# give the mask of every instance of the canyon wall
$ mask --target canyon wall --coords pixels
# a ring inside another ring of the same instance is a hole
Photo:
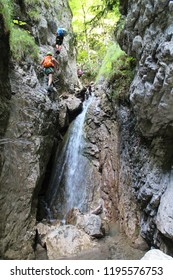
[[[89,197],[89,207],[92,212],[101,203],[103,207],[102,219],[107,218],[114,222],[119,219],[121,227],[136,247],[145,247],[141,236],[152,246],[158,247],[168,254],[173,254],[171,250],[173,237],[173,219],[171,198],[173,186],[172,167],[172,134],[173,116],[172,111],[173,99],[172,94],[173,76],[172,43],[173,26],[171,22],[171,17],[173,13],[173,1],[126,1],[120,0],[120,7],[124,27],[119,36],[119,42],[122,48],[127,54],[136,58],[136,69],[134,78],[130,87],[128,102],[121,104],[112,110],[102,87],[98,86],[95,100],[87,113],[85,131],[85,139],[87,143],[84,153],[92,166],[90,182],[92,191]],[[42,186],[46,184],[45,178],[56,146],[62,139],[62,135],[67,128],[73,113],[81,110],[81,102],[76,106],[72,107],[75,97],[69,97],[69,92],[74,93],[74,87],[78,84],[73,37],[71,26],[71,13],[67,1],[38,1],[35,9],[38,13],[33,14],[33,6],[26,1],[20,1],[16,0],[14,16],[27,22],[27,28],[35,39],[40,51],[39,60],[49,50],[54,52],[56,27],[62,24],[70,33],[65,37],[63,49],[59,57],[60,65],[60,70],[57,75],[57,92],[52,100],[48,95],[45,89],[45,80],[37,63],[27,56],[20,63],[16,63],[10,56],[9,34],[4,25],[3,17],[0,13],[0,38],[3,42],[0,46],[2,58],[0,62],[0,125],[0,150],[1,154],[0,161],[0,251],[2,259],[35,259],[34,251],[36,215],[38,203],[38,196]]]
[[[164,0],[160,1],[120,1],[120,10],[122,14],[121,21],[125,24],[118,39],[123,50],[130,56],[136,57],[136,69],[134,78],[130,87],[129,97],[130,101],[130,106],[120,106],[119,114],[121,139],[120,174],[120,183],[119,187],[120,195],[120,210],[121,222],[127,234],[132,240],[137,231],[146,239],[150,246],[159,247],[167,253],[172,254],[171,246],[173,239],[173,216],[171,200],[173,187],[172,180],[172,158],[173,116],[172,112],[173,100],[173,54],[172,50],[173,30],[172,20],[173,6],[173,1]]]
[[[50,0],[49,3],[46,1],[38,1],[34,7],[27,1],[14,1],[14,18],[17,18],[27,23],[27,29],[34,38],[40,50],[39,57],[40,62],[47,51],[54,51],[56,30],[58,26],[62,26],[68,29],[69,33],[65,38],[61,54],[58,59],[61,65],[58,75],[59,80],[56,93],[53,100],[48,97],[45,87],[45,78],[41,73],[39,63],[34,62],[30,56],[25,57],[18,64],[10,57],[9,34],[5,27],[2,14],[0,14],[0,20],[2,28],[0,30],[0,37],[2,44],[0,44],[1,55],[0,68],[0,90],[1,94],[0,105],[1,110],[0,117],[1,129],[0,134],[1,138],[0,147],[1,151],[0,166],[0,203],[1,207],[0,216],[0,254],[2,259],[31,259],[35,258],[34,253],[35,226],[38,194],[45,176],[47,165],[50,159],[53,147],[61,138],[59,130],[68,125],[68,111],[67,106],[58,102],[59,96],[65,91],[73,90],[74,85],[78,84],[75,56],[75,49],[72,43],[71,12],[68,5],[68,1],[56,1]],[[64,114],[59,124],[59,115],[60,107],[63,107]],[[37,12],[38,18],[31,16],[33,11]]]

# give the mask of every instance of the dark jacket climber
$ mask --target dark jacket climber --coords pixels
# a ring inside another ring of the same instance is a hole
[[[63,42],[64,37],[67,35],[67,32],[65,28],[58,27],[60,28],[57,29],[56,42],[56,54],[59,54],[61,50]]]
[[[48,52],[44,58],[42,59],[41,64],[44,68],[44,71],[47,76],[48,76],[48,89],[46,90],[51,91],[51,87],[53,83],[53,75],[55,71],[55,69],[59,69],[59,64],[57,60],[53,57],[51,52]]]

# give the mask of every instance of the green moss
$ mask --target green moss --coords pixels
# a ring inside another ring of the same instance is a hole
[[[107,80],[110,86],[111,90],[109,96],[110,101],[114,103],[120,102],[124,102],[128,100],[128,96],[129,88],[133,78],[134,74],[135,63],[135,59],[131,57],[129,57],[122,51],[118,45],[114,43],[114,44],[110,46],[104,59],[101,68],[97,77],[97,81],[102,77]]]
[[[34,38],[30,35],[28,31],[23,30],[21,27],[27,23],[20,21],[15,27],[14,23],[16,24],[15,20],[13,20],[13,1],[9,0],[0,0],[0,12],[3,16],[5,24],[6,31],[10,31],[10,47],[13,59],[14,59],[19,62],[24,59],[25,59],[29,56],[32,59],[37,60],[38,58],[38,48],[36,44],[35,43]],[[33,0],[27,0],[25,1],[31,4],[31,2],[34,6],[34,4],[39,1]]]
[[[11,30],[10,41],[10,46],[12,53],[13,58],[18,62],[25,58],[29,56],[31,58],[35,60],[39,59],[38,58],[38,47],[37,47],[33,38],[28,32],[17,27],[13,26]]]
[[[12,9],[12,5],[10,0],[1,0],[0,5],[0,12],[3,16],[5,24],[6,31],[10,31],[11,25],[11,21]]]
[[[49,9],[50,6],[49,1],[45,0],[43,1],[46,9]]]
[[[39,22],[40,16],[39,11],[35,10],[29,10],[28,13],[29,17],[33,20],[31,21]]]
[[[114,72],[112,76],[110,77],[109,81],[112,86],[113,92],[112,90],[111,97],[112,101],[117,103],[123,103],[128,101],[129,89],[134,76],[135,63],[135,59],[131,57],[128,57],[125,53],[119,57],[116,62],[113,66]]]

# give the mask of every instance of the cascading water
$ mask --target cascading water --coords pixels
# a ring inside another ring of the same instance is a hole
[[[83,111],[76,118],[71,124],[65,137],[61,147],[58,149],[55,161],[53,168],[51,177],[50,182],[46,196],[46,201],[50,218],[64,218],[65,216],[71,208],[76,207],[83,211],[87,211],[86,188],[85,179],[87,175],[87,167],[88,162],[87,158],[82,155],[82,151],[85,143],[83,135],[83,128],[86,114],[89,107],[94,97],[92,96],[83,103]]]

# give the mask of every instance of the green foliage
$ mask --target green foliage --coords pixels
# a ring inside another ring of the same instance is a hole
[[[38,47],[37,47],[33,38],[28,32],[17,27],[13,26],[11,30],[10,42],[10,46],[12,53],[12,55],[15,60],[19,62],[29,56],[31,58],[35,60],[39,59],[38,58]]]
[[[117,63],[118,61],[118,65],[116,64],[114,65],[114,69],[116,69],[110,80],[114,85],[113,87],[114,89],[113,98],[116,100],[123,102],[127,100],[128,100],[128,98],[129,88],[134,76],[134,71],[136,63],[135,59],[132,57],[128,57],[125,53],[119,57]]]
[[[107,49],[108,43],[113,35],[112,36],[116,23],[119,18],[119,14],[117,6],[118,0],[79,0],[70,0],[69,2],[71,9],[73,13],[73,21],[72,23],[74,31],[76,35],[77,47],[78,56],[77,54],[77,61],[80,66],[84,66],[84,71],[88,73],[90,72],[91,79],[94,78],[100,66]]]
[[[24,26],[26,23],[22,21],[18,20],[14,20],[12,19],[13,15],[13,1],[11,0],[0,0],[0,12],[3,16],[5,21],[5,26],[6,30],[10,32],[10,47],[13,59],[14,59],[19,62],[24,59],[28,57],[37,60],[38,56],[38,48],[35,43],[34,39],[29,33],[29,32],[22,29],[20,27]],[[34,6],[34,3],[39,2],[35,0],[27,0],[25,1],[31,4],[31,2]]]
[[[15,20],[14,18],[13,23],[18,25],[20,26],[23,26],[27,24],[26,22],[16,19]]]
[[[49,1],[47,0],[45,0],[43,1],[46,9],[50,9],[49,8],[50,4],[49,6]]]
[[[3,16],[5,24],[5,27],[7,31],[9,31],[11,27],[11,21],[12,9],[12,5],[10,0],[0,0],[0,12]]]
[[[97,77],[97,83],[101,77],[102,78],[106,79],[111,86],[111,90],[109,95],[109,99],[114,103],[115,102],[124,102],[128,100],[128,93],[129,87],[134,76],[135,63],[135,59],[131,57],[129,57],[120,49],[118,45],[114,44],[109,47],[109,48],[105,57],[103,61],[102,66]]]
[[[92,23],[92,25],[97,26],[97,25],[101,19],[109,17],[110,13],[111,14],[111,16],[113,11],[118,18],[119,16],[119,12],[118,8],[119,4],[119,0],[102,0],[99,4],[98,6],[95,2],[94,0],[94,6],[91,6],[91,10],[95,12],[95,16],[92,19],[90,23]]]
[[[115,64],[117,64],[116,66],[118,66],[118,56],[119,57],[124,53],[116,43],[113,43],[108,47],[107,52],[104,58],[100,69],[98,75],[97,79],[99,79],[100,76],[103,76],[105,78],[111,77],[113,73]]]

